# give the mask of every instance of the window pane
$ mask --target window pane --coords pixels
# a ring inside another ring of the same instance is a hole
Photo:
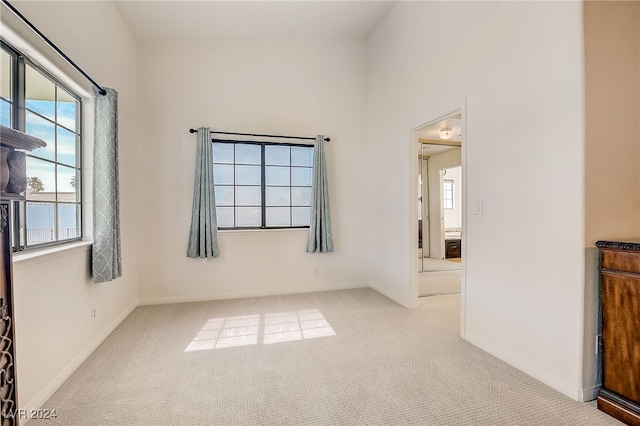
[[[12,127],[11,124],[11,104],[8,102],[4,100],[0,100],[0,124],[1,124],[7,127]]]
[[[292,207],[292,226],[310,226],[310,207]]]
[[[18,250],[42,244],[81,238],[82,234],[81,177],[81,140],[80,129],[81,101],[79,97],[65,88],[45,70],[25,59],[24,68],[15,69],[16,58],[7,50],[3,50],[0,55],[0,123],[13,126],[43,140],[48,146],[27,153],[26,164],[27,188],[25,195],[26,201],[16,202],[12,225],[16,231],[14,248]],[[13,122],[16,112],[24,113],[23,122]],[[16,79],[17,71],[24,71],[23,78]]]
[[[27,157],[26,165],[28,170],[26,170],[28,187],[26,194],[28,200],[51,201],[55,201],[56,197],[56,183],[55,164],[29,157]]]
[[[313,157],[314,147],[291,147],[291,164],[295,166],[313,166]]]
[[[236,222],[238,227],[257,227],[261,226],[261,207],[236,207]]]
[[[261,164],[261,145],[243,144],[236,144],[236,155],[235,160],[236,164]]]
[[[448,180],[443,182],[443,200],[444,208],[447,209],[452,209],[454,208],[453,203],[453,181]]]
[[[288,186],[290,183],[290,167],[284,167],[266,166],[266,185],[277,185]]]
[[[80,214],[80,206],[77,204],[58,204],[58,239],[63,240],[81,237],[79,220]]]
[[[236,185],[261,185],[261,166],[246,166],[240,165],[236,167]]]
[[[218,227],[234,227],[234,207],[216,207],[217,219],[217,223]]]
[[[234,160],[234,145],[226,143],[213,143],[213,159],[214,163],[222,163],[233,164]]]
[[[57,143],[57,161],[72,166],[76,166],[76,154],[77,150],[76,135],[73,133],[58,126],[57,131],[58,138]]]
[[[292,167],[291,172],[291,185],[296,186],[312,186],[312,168]]]
[[[290,206],[290,187],[266,187],[266,206]]]
[[[272,227],[309,226],[310,215],[313,147],[299,147],[242,142],[238,143],[213,143],[215,191],[219,228],[258,228],[262,226]],[[297,166],[291,166],[292,161],[296,162]]]
[[[26,69],[26,81],[25,85],[26,97],[26,107],[31,110],[36,112],[52,120],[55,120],[55,84],[50,80],[39,72],[27,64]]]
[[[6,51],[2,50],[0,53],[0,96],[6,99],[11,99],[12,89],[12,79],[13,57]]]
[[[288,166],[290,163],[290,147],[284,146],[265,146],[265,165],[283,165]]]
[[[219,186],[215,185],[215,196],[216,206],[233,206],[234,202],[234,195],[233,191],[234,187],[232,186]]]
[[[291,187],[292,201],[291,205],[296,206],[310,206],[311,204],[312,191],[311,187]]]
[[[26,205],[27,239],[27,245],[39,244],[54,241],[55,239],[55,213],[54,208],[56,206],[52,203],[33,203],[27,202]]]
[[[57,123],[73,131],[76,131],[76,119],[77,101],[67,92],[58,86],[57,91]]]
[[[214,164],[214,183],[224,185],[234,185],[234,165],[224,165]]]
[[[76,169],[69,167],[58,165],[57,168],[57,178],[58,202],[80,202],[79,192],[80,184],[78,186]]]
[[[240,186],[236,188],[236,205],[243,206],[261,206],[261,186]]]
[[[26,116],[26,132],[43,140],[47,143],[46,147],[33,150],[30,154],[31,155],[55,161],[55,128],[54,124],[32,113],[27,111]]]
[[[266,226],[270,227],[291,226],[290,207],[266,207]]]

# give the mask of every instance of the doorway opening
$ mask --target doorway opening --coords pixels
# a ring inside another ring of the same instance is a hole
[[[417,145],[418,175],[417,229],[418,237],[417,251],[413,251],[417,258],[417,292],[419,297],[460,293],[462,280],[462,248],[463,244],[462,213],[464,209],[463,203],[462,154],[462,112],[458,110],[413,130],[413,143]]]

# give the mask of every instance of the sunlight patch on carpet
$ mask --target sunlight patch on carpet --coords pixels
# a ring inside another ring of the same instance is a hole
[[[249,345],[281,343],[322,337],[335,336],[336,333],[318,309],[305,310],[275,313],[268,313],[263,316],[259,314],[240,316],[215,318],[209,319],[183,352],[191,352]]]

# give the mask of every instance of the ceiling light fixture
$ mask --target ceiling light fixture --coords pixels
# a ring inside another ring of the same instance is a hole
[[[451,139],[453,135],[452,128],[450,127],[444,127],[439,130],[439,135],[440,139],[446,140]]]

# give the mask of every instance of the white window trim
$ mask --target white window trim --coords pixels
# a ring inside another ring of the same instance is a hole
[[[59,55],[43,43],[42,52],[25,39],[33,35],[31,30],[25,27],[26,37],[21,36],[4,22],[0,26],[0,36],[21,53],[46,70],[80,96],[82,108],[81,114],[82,158],[81,178],[83,183],[82,202],[82,241],[62,242],[58,245],[41,249],[35,248],[26,252],[13,253],[13,263],[16,264],[37,257],[48,257],[52,254],[73,250],[79,247],[91,247],[93,240],[93,194],[92,190],[93,152],[93,97],[90,84],[87,88],[87,82],[79,76],[74,78],[62,70],[53,62],[54,58],[60,60]]]
[[[77,241],[44,248],[14,253],[12,257],[14,269],[19,269],[58,258],[67,256],[82,251],[89,251],[92,245],[91,241]]]

